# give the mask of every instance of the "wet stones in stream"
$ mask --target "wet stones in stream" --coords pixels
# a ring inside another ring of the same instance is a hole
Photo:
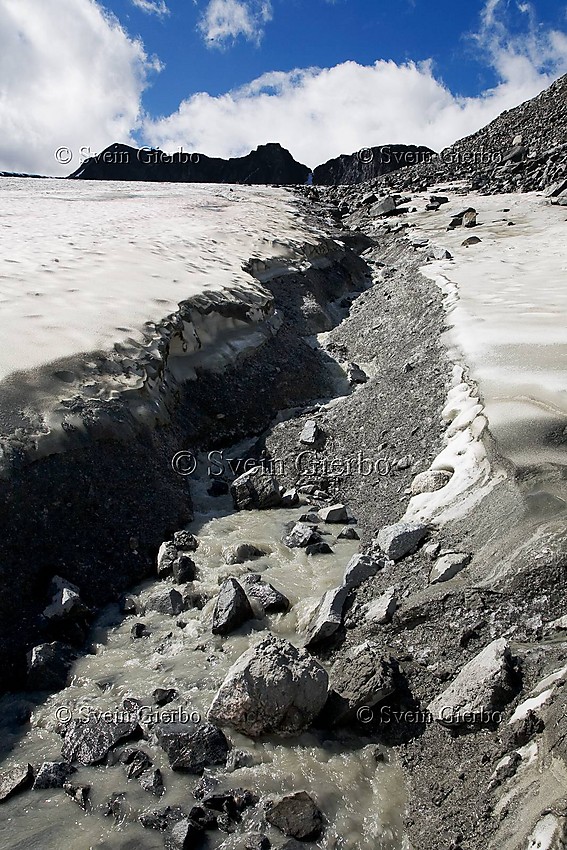
[[[275,477],[265,470],[263,466],[258,466],[240,476],[234,480],[230,487],[230,491],[233,499],[234,507],[238,510],[263,510],[280,506],[282,499],[282,490]]]
[[[63,736],[62,755],[68,762],[78,762],[84,765],[93,765],[102,762],[114,746],[120,742],[142,734],[137,719],[132,719],[124,712],[114,711],[100,717],[92,716],[86,720],[80,719],[73,720],[60,731]]]
[[[223,550],[223,559],[227,565],[238,565],[264,556],[268,554],[267,550],[259,548],[253,544],[247,543],[241,543],[228,547]]]
[[[290,608],[290,602],[288,598],[269,583],[263,580],[259,574],[253,574],[251,573],[240,577],[240,583],[252,605],[255,603],[260,607],[263,613],[286,613]]]
[[[277,828],[287,836],[303,841],[314,840],[320,835],[323,824],[323,817],[315,802],[307,792],[301,791],[283,797],[274,801],[268,801],[266,808],[266,818],[269,823]]]
[[[0,803],[21,792],[28,789],[31,785],[33,781],[33,767],[29,764],[17,765],[0,773]]]
[[[244,590],[237,580],[229,577],[222,585],[217,599],[213,615],[212,633],[218,635],[228,635],[249,620],[254,618],[254,613]]]
[[[267,734],[275,734],[284,736],[297,734],[307,728],[322,709],[327,697],[328,675],[324,668],[305,650],[298,649],[286,640],[270,636],[249,648],[233,665],[213,700],[208,716],[209,720],[234,729],[254,738]]]
[[[206,767],[226,764],[227,757],[231,744],[220,728],[207,722],[195,728],[189,728],[182,724],[161,724],[156,727],[156,734],[158,742],[167,754],[170,766],[175,771],[184,772],[196,775],[200,775]]]
[[[70,776],[76,772],[76,768],[68,762],[44,762],[37,772],[33,785],[33,790],[40,790],[56,788],[63,788]]]
[[[62,689],[67,685],[72,665],[78,654],[73,648],[58,641],[48,643],[44,643],[34,647],[28,655],[27,662],[27,685],[30,690],[55,692]]]

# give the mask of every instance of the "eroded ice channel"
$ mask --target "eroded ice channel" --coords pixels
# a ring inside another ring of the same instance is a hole
[[[252,257],[293,257],[293,246],[316,241],[288,191],[269,187],[97,182],[3,178],[0,186],[0,381],[12,372],[35,369],[43,364],[84,352],[108,349],[124,338],[140,339],[141,326],[176,311],[180,302],[205,290],[251,286],[252,280],[241,266]]]
[[[204,718],[215,692],[235,659],[269,631],[298,645],[302,643],[302,624],[325,592],[339,582],[349,557],[357,550],[356,542],[336,539],[340,526],[330,538],[335,554],[310,557],[301,549],[291,549],[279,542],[286,522],[298,519],[301,508],[234,514],[229,496],[213,500],[197,482],[194,492],[196,514],[189,528],[201,541],[194,558],[199,569],[193,590],[211,597],[202,610],[192,609],[175,618],[149,611],[142,617],[120,615],[116,604],[108,607],[98,619],[91,636],[93,653],[77,660],[71,685],[42,704],[34,705],[30,730],[23,734],[13,721],[31,701],[23,694],[0,699],[4,767],[18,763],[60,760],[61,738],[56,732],[58,709],[64,708],[65,718],[93,710],[112,710],[131,697],[152,706],[152,692],[157,688],[175,688],[181,696],[166,708],[182,707]],[[356,734],[308,732],[295,739],[267,739],[255,742],[232,731],[229,736],[237,750],[244,751],[253,764],[228,774],[223,770],[207,769],[207,775],[220,777],[220,788],[248,788],[264,799],[275,794],[306,790],[315,797],[328,822],[322,839],[305,846],[338,850],[397,850],[403,843],[404,782],[396,766],[376,761],[376,745]],[[127,781],[123,766],[81,768],[72,780],[91,785],[92,811],[85,813],[62,791],[29,791],[3,803],[0,825],[0,846],[12,850],[53,850],[62,847],[84,850],[91,848],[163,848],[163,835],[141,827],[137,820],[140,813],[165,805],[180,806],[186,811],[196,802],[191,796],[199,778],[170,771],[164,751],[144,740],[139,744],[162,771],[167,792],[160,800],[142,790],[137,780]],[[212,611],[221,579],[255,571],[287,595],[293,605],[289,612],[254,621],[227,638],[211,636]],[[225,566],[222,556],[223,547],[246,540],[269,551],[266,556],[241,566]],[[115,821],[100,809],[112,793],[126,791],[125,816]],[[209,847],[232,847],[240,832],[232,836],[209,832]],[[151,636],[132,640],[131,626],[142,619]],[[149,582],[135,590],[142,602],[157,586]],[[242,828],[253,829],[258,816],[252,809]],[[273,846],[277,848],[284,838],[272,829]]]

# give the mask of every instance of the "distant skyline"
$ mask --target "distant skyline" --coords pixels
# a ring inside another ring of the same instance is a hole
[[[423,0],[399,0],[391,5],[374,0],[0,0],[0,169],[65,175],[76,168],[87,151],[95,153],[115,141],[226,156],[242,155],[263,142],[279,141],[310,168],[340,153],[350,153],[362,147],[392,143],[424,144],[438,150],[486,124],[502,111],[535,95],[567,70],[567,4],[543,0],[534,3],[499,0],[462,4],[440,0],[433,6]]]

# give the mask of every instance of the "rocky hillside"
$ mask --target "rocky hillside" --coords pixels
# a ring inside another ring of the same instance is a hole
[[[182,151],[174,154],[168,154],[160,150],[138,149],[125,145],[115,143],[96,156],[85,161],[69,178],[76,179],[160,182],[218,183],[229,184],[272,184],[289,185],[306,183],[310,172],[308,167],[297,162],[288,151],[276,143],[262,145],[244,157],[227,159],[213,158],[201,154]]]
[[[364,182],[399,169],[429,161],[436,154],[431,149],[422,146],[390,145],[366,148],[349,155],[344,154],[317,167],[313,173],[313,184],[320,185],[351,185]]]
[[[470,181],[471,187],[489,193],[516,191],[540,191],[567,178],[567,75],[564,75],[538,96],[504,113],[478,132],[457,142],[429,161],[378,179],[374,186],[390,187],[400,190],[422,190],[440,181],[463,179]]]

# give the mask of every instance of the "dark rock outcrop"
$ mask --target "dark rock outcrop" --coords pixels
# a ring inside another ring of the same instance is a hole
[[[246,156],[226,160],[183,151],[169,154],[159,150],[137,149],[124,144],[114,143],[99,154],[86,160],[76,171],[69,175],[69,179],[162,182],[242,184],[280,184],[284,185],[305,184],[309,175],[309,168],[297,162],[287,150],[277,143],[261,145]]]
[[[351,185],[364,182],[404,167],[428,161],[435,153],[425,146],[385,145],[384,146],[367,148],[349,155],[343,154],[320,165],[313,171],[313,185],[334,185],[338,184]]]

